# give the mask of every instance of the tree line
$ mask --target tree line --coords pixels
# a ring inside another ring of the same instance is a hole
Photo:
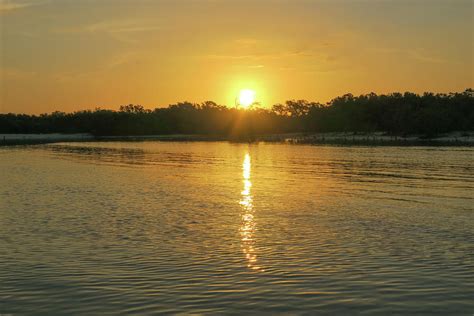
[[[183,102],[170,105],[166,108],[146,109],[142,106],[132,104],[121,106],[118,111],[101,109],[79,111],[71,113],[57,112],[38,115],[16,114],[0,114],[0,133],[91,133],[98,136],[189,134],[199,134],[220,135],[228,137],[244,137],[262,134],[330,132],[384,132],[391,135],[409,135],[416,134],[430,136],[453,131],[474,131],[474,90],[468,89],[461,93],[438,94],[426,93],[421,95],[408,92],[377,95],[373,93],[356,96],[349,94],[337,97],[325,104],[303,100],[291,100],[281,104],[276,104],[270,109],[264,109],[255,104],[248,109],[229,108],[211,101],[200,103]]]

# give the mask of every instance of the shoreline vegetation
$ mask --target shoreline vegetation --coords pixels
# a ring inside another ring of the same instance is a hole
[[[57,112],[38,115],[16,114],[12,113],[0,114],[0,144],[5,145],[44,143],[67,141],[156,140],[192,141],[280,142],[312,144],[375,145],[472,145],[474,128],[474,89],[468,89],[460,93],[437,94],[427,93],[420,95],[408,92],[377,95],[373,93],[357,96],[346,94],[336,98],[325,104],[303,100],[291,100],[281,104],[276,104],[270,109],[261,108],[258,104],[253,104],[249,108],[229,107],[210,101],[199,103],[184,102],[170,105],[166,108],[146,109],[142,106],[132,104],[120,106],[118,111],[101,109],[79,111],[71,113]]]
[[[183,134],[167,135],[146,135],[124,136],[95,136],[91,134],[0,134],[0,146],[30,145],[54,143],[69,142],[93,142],[97,141],[104,142],[129,141],[129,142],[152,141],[168,141],[185,142],[206,141],[210,142],[215,141],[245,142],[254,143],[258,142],[294,144],[360,146],[474,146],[474,132],[453,132],[430,138],[420,135],[414,135],[403,137],[387,135],[381,132],[375,133],[358,133],[330,132],[328,133],[316,133],[310,134],[298,133],[257,135],[252,139],[230,139],[220,135],[187,135]]]

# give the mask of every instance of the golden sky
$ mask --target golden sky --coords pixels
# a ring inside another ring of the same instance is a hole
[[[46,0],[0,0],[0,103],[0,112],[35,113],[89,109],[98,107],[116,109],[122,104],[141,104],[147,108],[158,107],[181,101],[199,102],[211,100],[232,106],[240,89],[254,89],[261,104],[267,106],[290,99],[303,99],[324,102],[344,93],[362,94],[371,92],[382,93],[410,91],[421,93],[425,91],[441,92],[460,91],[473,86],[474,0],[279,0]]]

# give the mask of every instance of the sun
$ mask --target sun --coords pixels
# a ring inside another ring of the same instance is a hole
[[[245,108],[247,108],[251,105],[255,103],[255,98],[256,94],[255,91],[248,89],[244,89],[239,92],[238,102],[239,100],[239,105]]]

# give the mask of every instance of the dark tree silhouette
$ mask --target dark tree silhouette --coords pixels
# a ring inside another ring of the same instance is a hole
[[[105,110],[99,108],[71,113],[57,112],[38,115],[12,114],[0,114],[0,133],[91,133],[96,135],[209,134],[232,138],[246,138],[261,134],[270,134],[296,132],[372,132],[379,131],[394,135],[416,134],[430,136],[452,131],[474,131],[474,90],[468,89],[461,93],[438,94],[428,93],[421,95],[408,92],[377,95],[373,93],[357,96],[347,94],[333,99],[325,105],[304,100],[290,100],[282,104],[276,104],[269,110],[259,108],[257,103],[246,110],[227,107],[208,100],[200,104],[188,102],[183,102],[170,105],[166,108],[146,109],[142,106],[131,104],[120,106],[119,111]]]

